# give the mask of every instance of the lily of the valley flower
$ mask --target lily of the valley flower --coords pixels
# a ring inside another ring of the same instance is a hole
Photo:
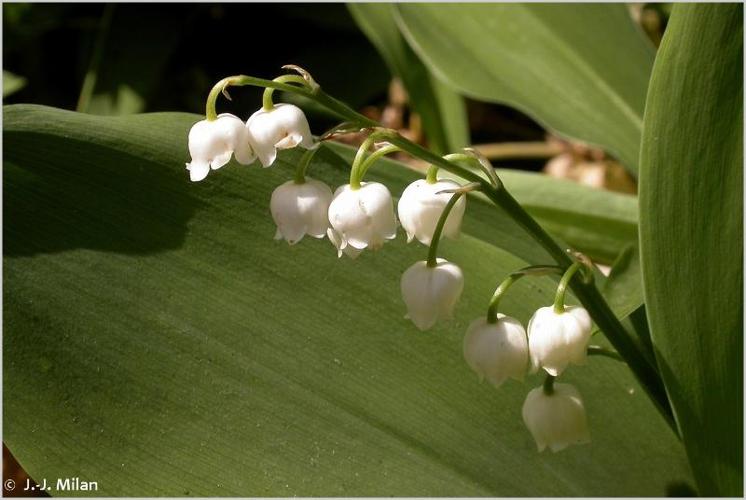
[[[588,313],[584,308],[576,306],[565,306],[564,313],[555,313],[553,306],[539,308],[528,323],[529,349],[533,373],[542,368],[552,376],[559,376],[570,363],[579,364],[584,364],[587,356],[587,347],[591,334],[592,321]]]
[[[584,405],[580,395],[576,388],[570,384],[554,383],[552,394],[547,394],[543,387],[536,388],[529,392],[522,408],[522,414],[524,422],[534,439],[540,452],[549,447],[554,453],[574,444],[582,444],[590,442],[590,437]]]
[[[436,225],[446,205],[454,194],[450,192],[437,193],[446,190],[458,189],[460,185],[453,181],[447,180],[441,180],[434,183],[428,183],[424,178],[410,184],[404,191],[398,203],[398,213],[401,224],[407,234],[409,243],[415,238],[425,245],[430,245]],[[450,212],[443,228],[442,234],[450,238],[455,238],[459,236],[461,223],[465,209],[466,198],[462,196],[456,203]]]
[[[314,142],[307,119],[301,109],[291,104],[276,104],[272,110],[259,109],[248,120],[246,125],[252,138],[255,151],[260,161],[264,167],[269,167],[275,161],[278,149],[289,149],[299,145],[307,149],[314,147]]]
[[[485,378],[497,388],[509,377],[522,382],[528,369],[529,363],[528,344],[525,330],[519,321],[513,318],[498,313],[496,323],[489,323],[485,317],[474,320],[470,325],[464,338],[463,349],[464,356],[469,366],[479,375],[480,379]]]
[[[444,259],[438,258],[435,267],[429,267],[426,261],[416,262],[403,273],[401,280],[401,292],[408,311],[406,316],[421,330],[428,330],[440,319],[451,319],[454,308],[460,297],[464,286],[464,278],[461,269],[455,264],[449,262]]]
[[[324,183],[306,176],[304,183],[289,181],[277,187],[272,194],[270,204],[270,210],[277,229],[275,239],[284,239],[291,245],[297,243],[307,234],[316,238],[323,238],[326,234],[329,226],[328,209],[332,199],[331,189]]]
[[[217,169],[229,162],[232,154],[233,154],[238,162],[247,165],[254,161],[255,156],[250,143],[249,133],[243,121],[228,112],[218,115],[217,119],[210,121],[204,119],[191,127],[188,138],[188,144],[191,160],[186,166],[190,173],[190,179],[195,182],[203,180],[208,174],[211,169]]]
[[[382,184],[374,182],[360,184],[360,189],[352,189],[349,184],[343,185],[337,189],[328,210],[328,218],[331,225],[329,236],[337,248],[340,256],[347,251],[348,247],[359,251],[367,248],[378,249],[387,241],[396,237],[396,222],[393,209],[393,202],[389,190]]]

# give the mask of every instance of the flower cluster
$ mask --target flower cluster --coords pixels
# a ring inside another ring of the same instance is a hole
[[[468,364],[480,379],[486,379],[497,388],[509,377],[521,382],[528,372],[534,373],[543,369],[547,374],[547,381],[544,386],[531,391],[525,401],[522,412],[524,421],[532,434],[540,452],[548,446],[552,451],[558,451],[570,445],[590,442],[583,402],[575,388],[568,384],[553,384],[554,378],[560,375],[570,363],[584,364],[587,346],[591,335],[591,320],[586,310],[576,306],[565,306],[560,313],[552,307],[544,307],[535,312],[526,330],[517,319],[499,313],[493,318],[478,318],[471,323],[464,338],[463,353]]]
[[[279,104],[268,110],[260,109],[251,116],[246,123],[232,114],[224,113],[211,120],[207,119],[194,124],[189,133],[188,144],[192,161],[186,164],[191,180],[195,182],[205,179],[211,169],[216,170],[229,162],[232,155],[241,164],[248,165],[258,157],[264,167],[269,167],[274,162],[278,149],[287,149],[300,145],[307,149],[313,148],[314,143],[307,120],[302,110],[292,104]]]
[[[223,167],[233,155],[239,163],[248,164],[257,159],[266,168],[275,162],[278,150],[300,146],[306,150],[298,165],[294,179],[281,184],[271,194],[270,211],[277,228],[275,238],[294,246],[307,234],[317,239],[327,236],[339,254],[354,258],[366,249],[376,250],[396,237],[399,222],[406,233],[408,243],[416,240],[429,249],[427,258],[410,266],[401,276],[401,293],[407,312],[406,317],[420,330],[428,330],[438,322],[451,317],[464,288],[464,273],[458,265],[438,257],[437,248],[442,237],[458,238],[466,206],[466,192],[481,188],[480,182],[463,186],[452,180],[438,179],[436,166],[431,166],[425,179],[414,181],[403,191],[396,207],[389,189],[379,182],[363,182],[364,175],[376,159],[399,148],[385,142],[374,152],[368,152],[385,133],[373,131],[360,148],[351,167],[350,181],[334,190],[324,183],[306,176],[306,170],[320,143],[312,136],[305,115],[298,107],[288,104],[273,105],[268,87],[262,109],[253,113],[246,123],[231,114],[216,115],[208,100],[208,118],[194,125],[189,134],[189,149],[192,159],[187,165],[192,181],[203,180],[211,170]],[[585,308],[564,305],[565,290],[581,263],[577,262],[565,270],[552,266],[535,266],[512,274],[497,288],[486,316],[474,320],[468,327],[463,342],[463,355],[468,365],[479,377],[499,388],[508,377],[522,381],[527,373],[546,372],[545,384],[529,393],[523,406],[523,418],[539,449],[561,450],[571,444],[589,442],[584,405],[577,390],[569,384],[553,383],[571,364],[584,364],[593,323]],[[526,328],[516,319],[496,312],[499,300],[515,280],[525,275],[545,273],[563,271],[553,306],[537,309]],[[470,162],[481,168],[496,189],[500,183],[490,163],[472,149],[443,157],[450,161]],[[304,84],[303,77],[287,76],[282,78]],[[307,81],[314,83],[307,74],[301,73]]]

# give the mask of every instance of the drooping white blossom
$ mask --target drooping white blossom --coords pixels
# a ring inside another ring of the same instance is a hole
[[[249,133],[243,121],[228,112],[218,115],[217,119],[211,121],[205,120],[196,123],[190,130],[188,138],[188,146],[192,162],[185,164],[190,173],[190,179],[195,182],[203,180],[208,174],[211,169],[218,169],[230,161],[231,155],[234,155],[238,163],[249,165],[256,157],[252,148]]]
[[[575,387],[569,384],[559,383],[554,383],[552,394],[547,395],[542,387],[538,387],[529,392],[522,408],[522,414],[524,422],[535,440],[539,453],[548,447],[555,453],[571,445],[589,443],[590,439],[585,408],[581,396]]]
[[[329,234],[330,239],[336,246],[340,255],[347,252],[348,246],[359,251],[367,248],[378,249],[388,240],[395,238],[396,234],[396,221],[393,209],[393,202],[389,190],[382,184],[374,182],[362,183],[360,189],[354,189],[348,184],[341,186],[336,190],[328,211],[328,217],[331,227]]]
[[[299,145],[307,149],[314,147],[314,143],[308,122],[302,110],[296,106],[284,103],[275,105],[273,109],[267,111],[262,108],[251,115],[246,124],[251,137],[254,149],[260,161],[264,167],[269,167],[275,161],[278,149],[289,149]]]
[[[509,377],[517,380],[522,381],[529,367],[528,343],[525,330],[519,321],[513,318],[498,313],[498,323],[489,323],[485,317],[478,318],[471,323],[464,338],[463,347],[464,356],[469,366],[479,375],[480,379],[485,378],[497,388]]]
[[[328,209],[332,199],[331,189],[323,182],[307,177],[303,183],[289,181],[282,184],[273,191],[270,203],[270,210],[277,229],[275,239],[284,239],[291,245],[297,243],[307,234],[316,238],[323,238],[326,234],[329,226]]]
[[[542,368],[551,375],[556,376],[560,375],[570,363],[577,364],[584,364],[587,356],[587,347],[591,334],[592,321],[588,313],[584,308],[577,306],[566,306],[563,313],[555,313],[553,306],[537,309],[528,324],[529,349],[533,373]]]
[[[452,180],[441,180],[431,184],[424,179],[420,179],[407,186],[398,202],[398,213],[401,224],[407,234],[409,243],[415,238],[425,245],[430,245],[436,225],[446,205],[454,194],[441,191],[457,189],[461,186]],[[451,238],[458,238],[466,203],[466,197],[462,196],[455,204],[448,216],[441,235]]]
[[[408,311],[406,317],[412,321],[420,330],[429,330],[440,319],[444,320],[452,318],[454,308],[460,297],[464,286],[464,279],[462,270],[456,264],[449,262],[444,259],[438,258],[435,267],[427,267],[427,261],[419,261],[408,268],[403,274],[401,280],[401,293]]]

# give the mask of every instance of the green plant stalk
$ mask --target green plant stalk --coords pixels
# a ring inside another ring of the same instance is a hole
[[[587,347],[587,355],[595,355],[607,357],[614,360],[624,362],[624,359],[620,356],[618,352],[607,349],[600,346],[591,345]]]
[[[372,134],[365,139],[359,147],[353,160],[350,171],[349,182],[351,189],[356,190],[360,189],[361,185],[360,165],[363,164],[366,158],[365,156],[370,148],[375,142],[376,138],[374,134]]]
[[[294,184],[304,184],[306,180],[305,177],[306,172],[311,160],[320,146],[320,143],[318,146],[307,150],[302,156],[296,168],[294,176]]]
[[[543,391],[546,396],[551,396],[554,392],[554,382],[556,378],[557,377],[547,374],[543,384]]]
[[[362,162],[359,167],[359,179],[361,182],[367,172],[378,159],[388,154],[401,151],[397,146],[389,145],[377,150],[372,153],[364,160]]]
[[[427,266],[433,268],[437,266],[437,250],[446,221],[456,203],[465,193],[464,191],[456,191],[451,197],[444,208],[437,222],[429,248],[427,260]]]
[[[103,51],[113,15],[115,4],[106,4],[100,21],[98,33],[95,42],[90,64],[83,81],[76,107],[76,111],[81,112],[86,112],[87,110],[96,85],[99,67],[103,56]]]
[[[581,263],[575,261],[564,273],[558,285],[556,293],[553,307],[555,314],[561,314],[565,312],[565,296],[567,287],[574,274],[581,268]]]
[[[511,273],[509,276],[502,281],[495,291],[489,303],[487,314],[487,322],[492,324],[497,323],[497,316],[499,304],[502,297],[513,284],[519,279],[527,275],[537,276],[544,275],[556,272],[562,273],[563,269],[557,266],[545,265],[536,265],[527,267]]]
[[[263,103],[263,111],[271,111],[274,107],[273,94],[276,89],[269,87],[264,90],[262,101]],[[307,85],[306,80],[302,77],[298,75],[283,75],[274,79],[274,81],[281,83],[299,83],[303,85]]]
[[[673,432],[679,436],[675,421],[662,380],[655,366],[650,363],[613,312],[593,282],[587,283],[575,274],[569,284],[575,296],[587,310],[598,327],[603,331],[618,353],[622,356],[641,385],[647,392]],[[481,184],[481,191],[496,205],[501,208],[563,268],[568,268],[574,261],[553,239],[522,207],[502,185],[495,187],[474,172],[442,158],[434,153],[404,138],[394,131],[387,131],[385,137],[388,142],[399,147],[402,151],[446,170],[468,181]],[[365,127],[381,130],[379,124],[352,109],[319,89],[312,91],[306,88],[243,75],[223,79],[216,86],[224,82],[233,85],[248,85],[274,88],[303,95],[326,107],[344,121],[349,121]]]

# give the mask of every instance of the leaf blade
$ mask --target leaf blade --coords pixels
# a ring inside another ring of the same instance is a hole
[[[506,103],[522,110],[558,133],[602,146],[616,154],[633,175],[637,169],[642,116],[645,97],[654,51],[631,20],[624,5],[483,4],[459,5],[397,5],[401,29],[414,50],[437,76],[466,95],[488,101]]]
[[[742,353],[743,349],[742,213],[743,149],[742,9],[741,5],[676,5],[654,69],[647,106],[641,160],[640,196],[641,210],[640,230],[643,279],[648,318],[656,353],[701,494],[739,496],[743,493],[742,429],[743,409]]]
[[[442,154],[465,147],[470,143],[465,104],[461,96],[434,78],[410,48],[400,33],[394,21],[394,5],[379,3],[350,3],[348,8],[359,27],[377,49],[386,62],[392,73],[402,80],[411,101],[412,108],[421,116],[424,129],[433,149]]]

